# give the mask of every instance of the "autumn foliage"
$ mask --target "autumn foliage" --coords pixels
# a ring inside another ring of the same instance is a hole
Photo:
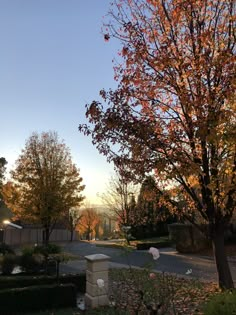
[[[82,179],[79,169],[73,164],[69,150],[63,142],[59,140],[58,135],[54,132],[45,132],[41,134],[33,133],[26,142],[25,146],[16,162],[16,168],[11,172],[12,180],[5,185],[3,191],[4,200],[9,208],[13,211],[15,218],[32,223],[36,222],[41,224],[45,230],[45,241],[47,242],[52,231],[56,223],[60,221],[65,215],[69,215],[69,210],[74,207],[78,207],[84,198],[81,194],[85,187],[82,183]]]
[[[81,216],[80,220],[77,225],[76,228],[80,235],[84,236],[87,240],[91,240],[99,231],[98,230],[99,228],[100,218],[98,214],[95,209],[88,207],[87,207],[81,211]]]
[[[3,183],[4,175],[6,168],[6,166],[7,162],[5,158],[1,157],[0,158],[0,205],[1,207],[3,203],[2,198],[2,187]]]
[[[199,214],[208,228],[208,235],[213,241],[220,286],[232,287],[233,285],[224,250],[224,231],[229,223],[236,206],[236,142],[235,86],[236,81],[235,52],[236,37],[235,32],[235,0],[172,0],[168,1],[156,0],[125,0],[114,2],[109,13],[110,19],[105,27],[109,29],[110,42],[115,38],[119,40],[123,47],[119,54],[123,61],[115,66],[115,78],[120,84],[115,91],[101,91],[101,97],[108,105],[105,110],[100,102],[94,100],[87,108],[87,115],[90,125],[81,125],[79,129],[87,135],[92,135],[93,142],[101,153],[107,156],[108,160],[114,162],[118,167],[125,164],[129,168],[128,177],[143,178],[144,174],[154,171],[159,181],[159,187],[164,202],[172,206],[173,211],[177,212],[195,224],[195,213]],[[175,185],[177,196],[170,196],[166,188]],[[179,208],[178,199],[184,200],[184,207]]]

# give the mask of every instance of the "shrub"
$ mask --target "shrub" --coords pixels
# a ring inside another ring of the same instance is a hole
[[[153,237],[157,237],[164,236],[168,235],[168,223],[171,223],[171,220],[170,222],[166,221],[168,222],[160,222],[153,226],[147,225],[145,225],[133,226],[130,232],[135,239],[140,239]]]
[[[181,253],[193,253],[203,249],[209,247],[210,244],[209,241],[203,233],[194,226],[190,224],[175,223],[168,226],[169,230],[170,238],[176,245],[176,250]],[[202,225],[202,229],[206,229],[206,226]]]
[[[78,292],[85,293],[86,289],[86,274],[84,273],[80,273],[82,274],[70,274],[62,276],[60,276],[59,281],[61,283],[73,283],[76,287]]]
[[[0,290],[15,288],[44,285],[55,284],[57,280],[54,276],[50,276],[40,275],[32,277],[33,276],[21,275],[15,275],[14,277],[10,277],[4,276],[5,277],[0,277]],[[76,287],[77,291],[84,293],[86,289],[86,276],[85,272],[80,274],[72,274],[60,275],[59,279],[58,279],[58,283],[66,284],[67,283],[73,283]]]
[[[62,252],[62,250],[60,246],[55,244],[50,243],[46,245],[40,245],[34,246],[34,251],[32,252],[44,255],[46,257],[52,254],[58,254]]]
[[[203,309],[204,311],[204,315],[220,315],[224,314],[225,315],[229,315],[236,314],[236,290],[232,291],[227,291],[216,295],[207,303]]]
[[[153,243],[154,242],[146,243],[137,243],[136,245],[136,249],[139,250],[147,250],[151,247],[160,248],[168,247],[172,246],[172,242],[170,241],[161,241],[163,242]]]
[[[47,256],[51,254],[58,254],[62,252],[62,250],[60,246],[59,245],[48,243],[50,244],[45,245],[41,245],[29,246],[23,248],[22,251],[23,256],[24,254],[27,255],[40,254],[46,257]]]
[[[33,255],[34,253],[34,247],[32,246],[27,246],[23,248],[22,248],[21,252],[22,250],[22,255]]]
[[[54,274],[56,271],[56,261],[60,259],[52,256],[55,255],[59,255],[61,252],[61,247],[55,244],[48,244],[46,245],[40,245],[27,247],[23,248],[22,253],[20,264],[22,270],[28,273],[35,273],[40,272],[40,270],[44,271],[49,274]]]
[[[10,275],[12,272],[16,264],[16,255],[10,254],[5,254],[1,262],[2,274],[5,275]]]
[[[8,245],[4,243],[0,243],[0,254],[4,255],[7,254],[15,254],[14,250]]]
[[[34,254],[31,253],[30,250],[28,251],[24,251],[24,253],[20,256],[19,260],[19,264],[23,272],[32,273],[39,272],[42,267],[43,262],[43,258],[42,255]]]
[[[64,285],[59,285],[35,286],[15,289],[11,289],[5,290],[0,291],[0,313],[6,315],[10,314],[23,313],[31,311],[43,310],[55,308],[66,307],[72,307],[76,306],[76,292],[74,284],[66,284]]]

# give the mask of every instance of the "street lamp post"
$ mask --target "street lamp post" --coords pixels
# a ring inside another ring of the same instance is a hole
[[[24,228],[23,227],[19,225],[13,223],[8,220],[4,220],[3,223],[4,225],[8,225],[15,228],[20,229]]]

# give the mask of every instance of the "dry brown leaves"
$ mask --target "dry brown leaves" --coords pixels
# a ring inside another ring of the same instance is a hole
[[[176,277],[174,276],[157,274],[156,282],[153,287],[152,280],[149,279],[145,282],[145,271],[136,270],[131,272],[128,270],[120,270],[118,271],[111,272],[111,282],[109,290],[109,293],[112,292],[110,296],[117,308],[125,310],[131,315],[135,314],[142,315],[156,314],[159,315],[178,315],[182,314],[191,315],[195,314],[202,315],[201,309],[204,303],[213,295],[219,291],[217,284],[213,283],[202,283],[197,280]]]

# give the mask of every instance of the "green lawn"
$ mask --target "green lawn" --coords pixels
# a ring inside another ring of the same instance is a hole
[[[132,240],[128,246],[127,243],[125,240],[123,242],[119,242],[119,243],[115,241],[113,242],[109,242],[100,244],[96,244],[97,247],[103,247],[122,248],[126,248],[135,249],[137,244],[147,244],[145,243],[152,244],[157,244],[161,247],[167,247],[171,246],[171,243],[168,236],[160,236],[162,237],[157,237],[149,238],[138,240]]]
[[[157,243],[168,242],[169,240],[169,236],[159,236],[161,237],[146,238],[144,239],[131,241],[131,244],[135,244],[136,245],[138,243]]]

